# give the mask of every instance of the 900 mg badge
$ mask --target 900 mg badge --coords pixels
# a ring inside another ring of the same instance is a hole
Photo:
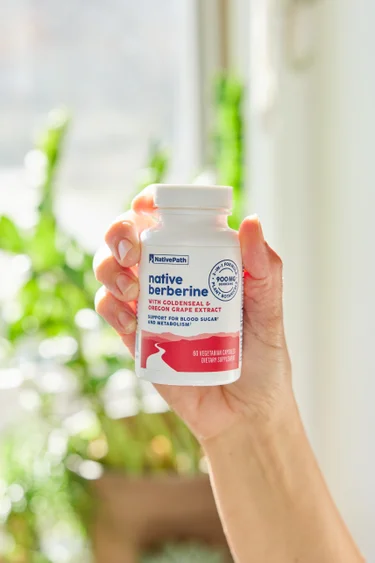
[[[222,301],[229,301],[234,298],[237,293],[239,285],[239,269],[235,262],[231,260],[223,260],[219,262],[212,268],[208,279],[209,287],[213,295],[218,299]]]

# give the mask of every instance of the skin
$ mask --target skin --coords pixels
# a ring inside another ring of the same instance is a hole
[[[297,408],[291,384],[291,366],[284,334],[282,300],[282,260],[266,243],[258,218],[254,216],[243,220],[239,233],[244,269],[244,316],[243,365],[240,379],[231,385],[211,387],[156,386],[159,392],[177,414],[183,418],[202,445],[209,461],[211,481],[223,526],[236,563],[353,563],[364,561],[343,522],[330,496],[305,434]],[[94,263],[96,277],[103,285],[96,297],[96,310],[116,329],[126,346],[134,353],[136,321],[135,311],[138,292],[137,266],[141,251],[138,233],[154,224],[155,209],[152,192],[146,188],[133,202],[132,209],[113,222],[105,236],[105,246],[97,253]]]

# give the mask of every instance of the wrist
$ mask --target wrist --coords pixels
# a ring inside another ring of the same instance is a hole
[[[236,561],[261,563],[272,560],[281,563],[297,560],[306,563],[341,561],[349,563],[363,561],[341,519],[326,487],[303,427],[294,397],[291,392],[273,412],[266,411],[242,414],[231,427],[219,435],[203,442],[203,446],[209,462],[210,474],[220,515],[225,523],[226,533]]]
[[[209,438],[200,441],[208,459],[221,455],[224,451],[243,453],[251,451],[253,455],[259,455],[263,458],[262,450],[276,453],[280,446],[280,434],[299,434],[305,437],[298,409],[292,389],[290,388],[280,395],[272,405],[265,399],[247,407],[238,413],[231,425],[219,433]]]

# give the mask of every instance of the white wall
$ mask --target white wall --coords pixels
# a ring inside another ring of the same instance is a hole
[[[276,12],[276,3],[262,0],[252,0],[250,44],[251,59],[250,66],[250,109],[248,166],[250,170],[250,186],[252,210],[260,215],[268,241],[284,259],[284,270],[286,327],[294,366],[294,382],[305,421],[312,437],[315,430],[314,417],[315,402],[312,398],[315,392],[313,381],[314,373],[312,339],[312,292],[314,288],[313,275],[314,268],[311,259],[313,241],[312,192],[312,163],[310,147],[311,109],[313,102],[311,94],[312,84],[311,72],[298,73],[290,67],[284,48],[283,14],[281,8]]]
[[[322,35],[322,59],[320,74],[323,108],[320,121],[321,167],[320,205],[326,210],[319,248],[327,266],[326,283],[321,289],[323,303],[327,304],[330,318],[329,330],[321,343],[320,395],[327,394],[322,403],[322,454],[328,478],[350,526],[371,562],[375,560],[375,536],[374,532],[375,512],[375,358],[374,354],[375,286],[375,255],[372,242],[375,238],[375,223],[373,217],[373,208],[375,204],[375,165],[374,142],[375,120],[375,69],[373,55],[375,48],[375,4],[370,0],[333,0],[324,4]],[[320,322],[324,323],[324,309],[320,309]],[[325,378],[330,382],[325,392]]]
[[[287,332],[293,360],[295,385],[301,408],[311,438],[331,488],[348,524],[369,561],[375,561],[375,378],[374,330],[375,324],[375,255],[372,242],[375,238],[374,208],[375,204],[375,66],[373,56],[375,49],[375,4],[370,0],[324,0],[314,3],[316,62],[302,73],[293,69],[285,56],[284,16],[281,11],[273,17],[277,24],[269,27],[277,31],[270,35],[272,62],[277,75],[278,90],[275,102],[265,119],[253,99],[250,138],[249,160],[252,172],[253,207],[263,219],[272,242],[280,252],[285,262],[285,303]],[[250,48],[255,59],[257,44],[252,35]],[[252,0],[252,9],[257,11],[261,0]],[[257,80],[256,65],[251,70],[253,81]],[[271,4],[271,12],[275,14],[276,2]]]

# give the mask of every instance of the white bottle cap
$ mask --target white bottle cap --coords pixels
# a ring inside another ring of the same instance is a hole
[[[177,184],[155,184],[149,188],[153,188],[156,207],[165,208],[179,208],[202,209],[221,209],[229,211],[232,209],[232,187],[228,186],[216,186],[185,184],[187,185]]]

